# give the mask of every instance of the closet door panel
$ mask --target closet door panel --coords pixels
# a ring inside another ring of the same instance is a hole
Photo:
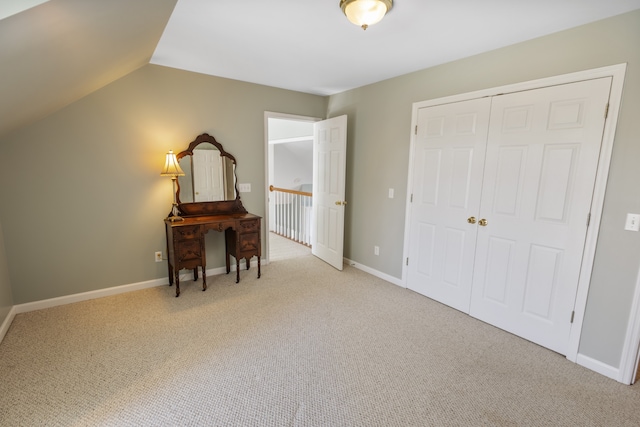
[[[468,222],[469,217],[476,217],[479,209],[482,176],[490,107],[490,99],[484,98],[475,100],[426,108],[419,110],[417,134],[414,143],[411,184],[413,193],[411,205],[409,247],[409,263],[407,284],[409,288],[452,307],[468,313],[470,300],[477,224]]]
[[[476,263],[473,275],[473,288],[470,312],[473,316],[565,355],[571,324],[571,315],[575,299],[599,154],[611,79],[599,79],[493,97],[479,217],[487,222],[478,228]],[[503,245],[495,243],[510,240],[509,256]]]

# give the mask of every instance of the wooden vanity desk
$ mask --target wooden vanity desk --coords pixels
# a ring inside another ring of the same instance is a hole
[[[257,277],[260,278],[261,240],[261,217],[247,212],[242,205],[236,186],[235,171],[236,162],[234,157],[224,151],[221,145],[210,135],[202,134],[191,143],[188,149],[176,155],[181,167],[185,172],[184,181],[178,180],[178,188],[176,192],[179,212],[183,220],[175,220],[171,215],[165,219],[169,280],[170,285],[176,284],[176,298],[180,293],[179,273],[181,269],[193,269],[194,281],[198,279],[198,268],[202,269],[203,290],[206,290],[206,263],[205,234],[211,230],[225,233],[225,254],[227,275],[231,269],[231,255],[236,259],[236,284],[240,279],[240,259],[246,259],[246,269],[250,269],[250,261],[253,256],[257,257]],[[194,151],[196,147],[205,151],[211,151],[209,144],[214,146],[220,154],[215,154],[215,159],[220,159],[206,165],[214,164],[214,168],[221,167],[220,171],[200,173],[193,168],[194,164],[203,165],[199,162],[193,162]],[[197,182],[199,176],[206,176],[205,180],[210,181],[212,176],[220,178],[220,182],[214,182],[213,187],[219,184],[224,189],[217,194],[227,194],[226,200],[201,201],[198,194],[207,192],[207,186]]]

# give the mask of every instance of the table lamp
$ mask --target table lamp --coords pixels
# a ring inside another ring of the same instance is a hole
[[[179,216],[178,206],[177,202],[176,193],[176,181],[178,176],[185,176],[184,172],[181,168],[175,155],[171,149],[166,155],[165,164],[160,176],[170,176],[172,180],[173,186],[173,204],[171,212],[168,217],[171,221],[181,221],[184,219]]]

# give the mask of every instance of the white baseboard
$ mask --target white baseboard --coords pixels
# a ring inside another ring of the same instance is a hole
[[[387,274],[358,263],[347,258],[344,258],[344,263],[351,266],[368,273],[374,276],[382,279],[398,286],[405,288],[405,286],[401,279],[391,276]]]
[[[576,361],[577,364],[619,382],[619,369],[611,366],[579,353],[577,356]]]
[[[107,288],[59,297],[17,305],[13,307],[15,314],[53,307],[82,301],[129,292],[158,286],[169,285],[168,277]],[[205,270],[208,277],[222,274],[226,274],[226,267],[218,267]],[[183,271],[180,275],[180,280],[191,280],[192,274],[190,271]],[[236,264],[231,264],[231,272],[236,272]],[[252,261],[250,266],[257,266],[257,261]],[[241,264],[241,270],[244,266],[244,260]]]
[[[12,306],[4,320],[0,326],[0,343],[1,343],[9,328],[14,318],[16,313],[15,306]]]
[[[102,289],[64,296],[22,304],[14,306],[17,314],[73,303],[83,301],[139,290],[168,284],[168,278],[161,278],[152,280]]]

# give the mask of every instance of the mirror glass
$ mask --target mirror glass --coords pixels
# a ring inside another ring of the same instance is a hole
[[[178,203],[209,202],[232,200],[236,200],[236,189],[235,160],[223,153],[214,145],[208,142],[201,142],[189,152],[182,152],[177,155],[180,166],[186,175],[178,177],[178,188],[177,193]]]

